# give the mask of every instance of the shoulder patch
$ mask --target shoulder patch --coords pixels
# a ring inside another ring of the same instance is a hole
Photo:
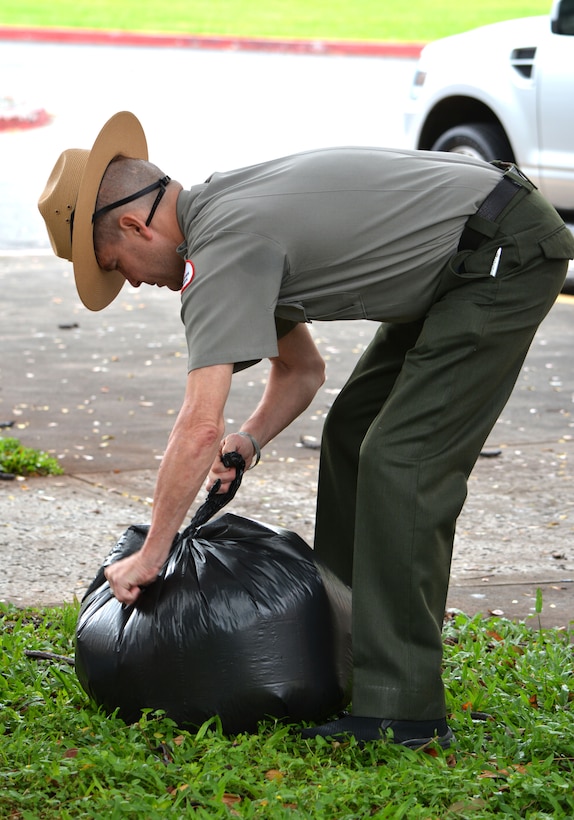
[[[183,280],[181,291],[182,292],[190,285],[193,280],[195,275],[195,271],[194,266],[191,260],[186,260],[185,265]]]

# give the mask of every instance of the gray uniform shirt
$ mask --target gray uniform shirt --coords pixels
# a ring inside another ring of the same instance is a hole
[[[277,320],[308,322],[313,320],[362,319],[404,323],[423,316],[432,302],[442,267],[455,251],[465,222],[502,177],[500,171],[487,163],[454,154],[373,148],[335,148],[310,151],[230,172],[213,174],[206,183],[180,193],[176,211],[185,240],[177,251],[186,259],[181,314],[186,330],[189,353],[189,370],[216,364],[248,362],[277,355]]]

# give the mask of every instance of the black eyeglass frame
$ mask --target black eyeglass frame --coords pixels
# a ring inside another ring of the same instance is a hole
[[[92,216],[92,223],[95,223],[96,219],[116,208],[120,207],[146,195],[159,188],[159,190],[145,223],[148,228],[171,179],[170,177],[166,175],[154,183],[128,196],[117,201],[104,206],[94,212]]]

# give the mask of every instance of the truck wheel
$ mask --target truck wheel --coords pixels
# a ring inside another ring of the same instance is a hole
[[[513,153],[505,133],[498,124],[490,123],[473,123],[456,126],[443,133],[434,143],[431,150],[457,153],[487,161],[491,161],[496,159],[506,161],[514,161]]]

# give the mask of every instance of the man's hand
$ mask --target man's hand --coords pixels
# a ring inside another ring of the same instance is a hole
[[[206,486],[209,491],[217,480],[221,480],[221,485],[218,491],[220,494],[228,492],[231,482],[236,478],[236,468],[232,466],[227,468],[222,461],[222,456],[227,453],[236,452],[242,456],[248,469],[256,455],[254,447],[249,437],[235,433],[231,433],[224,438],[221,442],[218,454],[210,469]]]
[[[128,605],[134,604],[141,593],[143,587],[153,582],[161,569],[161,566],[148,564],[144,556],[139,552],[113,563],[105,569],[104,573],[108,581],[113,595],[122,603]]]

